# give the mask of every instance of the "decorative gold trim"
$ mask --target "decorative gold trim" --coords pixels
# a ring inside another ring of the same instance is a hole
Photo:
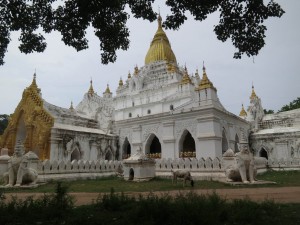
[[[247,113],[244,108],[243,104],[242,103],[242,108],[239,115],[240,117],[244,117],[247,116]]]
[[[14,148],[17,140],[18,130],[23,122],[26,136],[23,141],[24,146],[26,152],[30,151],[34,151],[38,155],[41,160],[49,159],[50,155],[50,143],[51,129],[54,124],[54,119],[43,107],[43,101],[40,95],[40,90],[36,84],[36,76],[34,73],[34,78],[31,85],[24,90],[21,100],[14,112],[12,116],[10,117],[8,126],[4,132],[2,136],[0,146],[1,148],[6,147],[9,149],[9,155],[13,155]]]
[[[160,15],[159,15],[157,20],[158,22],[158,28],[156,32],[150,45],[150,47],[146,55],[145,60],[145,65],[149,64],[153,62],[164,60],[164,61],[171,62],[177,64],[177,61],[175,56],[173,52],[169,41],[167,36],[162,28],[162,19]]]
[[[94,92],[95,93],[93,88],[92,81],[91,79],[90,84],[90,86],[88,92],[89,95],[92,96],[93,96]]]
[[[109,84],[107,84],[107,87],[104,93],[102,94],[112,94],[109,87]]]
[[[196,91],[199,91],[205,89],[211,88],[215,90],[217,89],[213,86],[213,84],[208,78],[208,76],[207,76],[205,67],[203,65],[203,76],[200,82],[198,87],[194,90]]]
[[[191,84],[192,82],[188,74],[187,68],[185,67],[184,75],[183,76],[181,82],[181,84]]]

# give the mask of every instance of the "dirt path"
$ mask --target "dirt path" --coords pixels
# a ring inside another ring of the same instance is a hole
[[[276,202],[283,203],[300,203],[300,187],[280,187],[278,188],[253,188],[231,189],[218,189],[214,190],[208,189],[200,189],[192,191],[198,194],[210,194],[214,191],[219,195],[224,198],[229,199],[242,199],[248,196],[251,200],[258,201],[262,201],[266,199],[271,199]],[[98,199],[99,193],[69,193],[76,199],[75,205],[82,205],[89,204]],[[41,193],[7,193],[6,196],[8,201],[12,196],[16,196],[19,199],[25,199],[26,197],[33,196],[37,198],[44,195]],[[174,196],[179,193],[184,193],[190,191],[169,191],[167,192],[152,192],[157,195],[160,196],[167,194]],[[140,194],[146,196],[150,193],[138,192],[127,192],[124,194],[131,196],[136,196]]]

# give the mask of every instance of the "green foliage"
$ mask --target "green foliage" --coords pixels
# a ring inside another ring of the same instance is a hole
[[[280,112],[287,111],[300,108],[300,97],[298,97],[298,98],[294,100],[288,104],[283,106],[279,111]]]
[[[0,135],[3,134],[3,133],[6,128],[8,124],[9,115],[3,114],[1,115],[0,116]]]
[[[274,110],[270,110],[264,109],[264,114],[274,114]]]
[[[32,224],[34,220],[36,224],[65,224],[66,220],[70,216],[74,209],[73,205],[73,201],[72,197],[68,195],[66,186],[62,186],[61,183],[57,183],[56,187],[55,194],[49,195],[44,195],[42,198],[34,200],[32,196],[22,201],[14,197],[9,201],[5,201],[4,195],[0,193],[0,224]]]
[[[0,1],[0,65],[4,64],[4,56],[10,41],[10,33],[13,31],[21,31],[19,40],[20,44],[19,48],[22,53],[43,52],[47,46],[43,34],[36,32],[41,29],[44,33],[49,33],[52,31],[59,31],[62,36],[62,40],[65,44],[73,47],[78,51],[88,48],[88,41],[85,36],[86,30],[89,26],[93,27],[96,35],[100,42],[101,58],[103,64],[116,61],[116,51],[119,49],[127,50],[129,46],[129,31],[126,25],[129,15],[127,8],[129,8],[134,17],[146,19],[150,21],[155,20],[156,16],[152,8],[153,0],[136,1],[132,0],[104,0],[100,1],[94,0],[67,0],[63,1],[53,0],[19,0],[15,1],[5,0]],[[233,56],[240,59],[242,54],[249,56],[257,55],[260,49],[264,46],[264,42],[266,26],[262,24],[270,17],[281,17],[284,12],[280,5],[271,0],[266,4],[261,0],[232,0],[228,1],[216,0],[189,1],[175,0],[168,0],[164,3],[170,7],[171,13],[167,18],[164,24],[167,28],[177,29],[183,24],[186,19],[186,11],[190,12],[194,19],[200,21],[205,20],[208,15],[216,11],[220,11],[220,20],[218,25],[216,25],[214,30],[219,40],[224,41],[231,39],[233,44],[238,50]]]

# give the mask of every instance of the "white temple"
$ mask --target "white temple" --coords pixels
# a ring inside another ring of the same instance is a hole
[[[126,81],[120,79],[118,88],[114,97],[108,86],[102,97],[94,92],[92,81],[88,90],[84,95],[82,101],[74,108],[72,104],[69,109],[61,108],[50,104],[42,98],[40,89],[37,87],[35,75],[31,85],[25,89],[21,100],[10,120],[8,127],[0,138],[0,148],[8,147],[10,156],[18,139],[23,141],[26,151],[33,151],[43,160],[47,159],[59,161],[112,159],[119,160],[127,158],[139,149],[150,158],[212,158],[219,157],[230,148],[237,153],[239,140],[242,132],[250,137],[251,147],[257,156],[280,158],[300,157],[299,149],[300,145],[300,110],[296,110],[272,115],[264,115],[260,99],[256,95],[253,87],[250,99],[250,105],[247,111],[243,107],[239,117],[225,109],[220,102],[217,93],[217,89],[209,79],[206,70],[203,64],[202,76],[196,71],[194,77],[190,74],[185,66],[179,66],[168,39],[162,27],[160,15],[158,21],[158,27],[145,58],[145,65],[139,68],[136,66],[133,74],[129,73]]]

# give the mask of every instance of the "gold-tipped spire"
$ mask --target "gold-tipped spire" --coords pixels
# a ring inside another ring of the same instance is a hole
[[[94,91],[92,83],[93,83],[91,78],[90,84],[89,91],[88,89],[88,94],[92,96],[94,93]]]
[[[196,70],[195,75],[195,77],[198,79],[200,79],[199,73],[197,68]]]
[[[134,69],[134,75],[137,76],[139,72],[138,66],[136,65]]]
[[[34,90],[39,93],[40,93],[41,89],[38,88],[36,81],[36,71],[33,76],[33,79],[31,85],[28,87]]]
[[[202,90],[204,89],[211,88],[215,90],[217,89],[213,86],[213,83],[209,80],[207,75],[206,73],[206,69],[204,65],[203,66],[203,76],[200,83],[199,84],[198,88],[196,88],[196,91]]]
[[[73,103],[71,100],[71,104],[69,109],[72,110],[74,110]]]
[[[110,87],[109,89],[109,84],[107,84],[107,87],[104,93],[102,94],[111,94]]]
[[[121,76],[119,82],[119,87],[123,86],[123,81]]]
[[[254,89],[254,85],[252,83],[252,92],[250,97],[251,101],[252,99],[257,98],[257,96]]]
[[[246,117],[247,115],[247,113],[244,108],[243,104],[242,103],[242,108],[239,115],[241,117]]]
[[[131,74],[129,70],[128,75],[128,79],[130,79],[131,78]]]
[[[184,74],[181,81],[181,84],[188,84],[192,83],[192,82],[188,74],[187,68],[185,65],[185,69]]]
[[[162,19],[159,13],[157,20],[158,22],[158,28],[150,45],[150,47],[146,55],[145,60],[145,65],[149,64],[153,62],[160,61],[164,60],[170,62],[177,63],[176,58],[173,52],[167,36],[162,28]]]

